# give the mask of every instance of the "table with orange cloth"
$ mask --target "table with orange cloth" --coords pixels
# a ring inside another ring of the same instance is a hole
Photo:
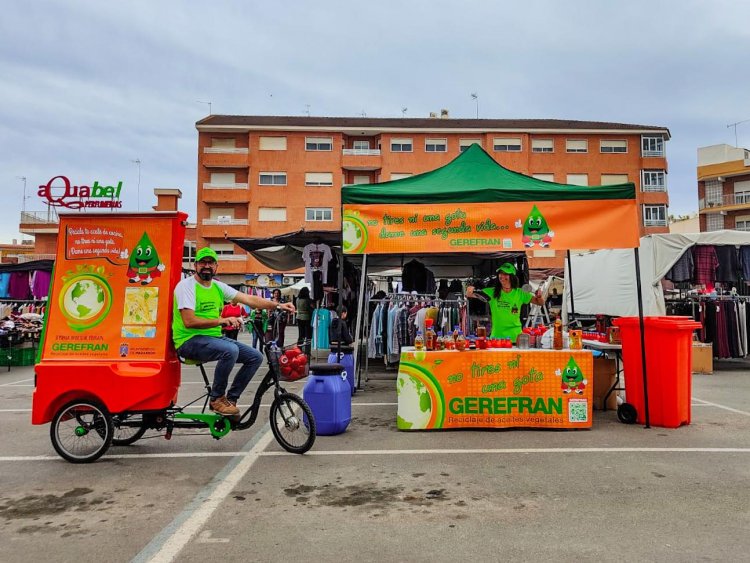
[[[428,351],[405,347],[401,353],[397,382],[398,408],[397,423],[399,430],[422,430],[472,428],[540,428],[571,429],[590,428],[592,424],[593,394],[593,358],[591,350],[498,349],[458,351],[454,350]]]

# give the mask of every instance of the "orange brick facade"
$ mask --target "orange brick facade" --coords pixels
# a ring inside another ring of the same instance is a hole
[[[548,120],[524,121],[498,120],[401,119],[211,116],[198,123],[197,245],[219,245],[228,254],[227,238],[236,237],[265,237],[299,230],[337,230],[340,226],[340,190],[343,185],[353,183],[374,183],[393,179],[393,175],[422,173],[446,164],[460,153],[461,147],[475,139],[501,165],[526,175],[551,174],[554,182],[568,184],[569,175],[586,175],[587,184],[593,186],[605,183],[607,175],[619,175],[636,185],[639,206],[664,206],[664,222],[656,226],[645,226],[641,211],[641,230],[642,234],[667,232],[666,211],[668,196],[666,190],[644,192],[642,170],[659,170],[666,177],[668,163],[664,152],[658,156],[643,156],[642,136],[662,137],[666,146],[669,130],[657,127]],[[221,263],[221,272],[239,274],[270,271],[253,260],[227,256]],[[331,173],[332,186],[306,186],[306,174]],[[306,214],[308,208],[331,209],[331,221],[310,221]],[[286,174],[285,185],[261,185],[262,173]],[[496,150],[495,139],[520,139],[520,150]],[[392,142],[411,140],[411,151],[394,152]],[[569,152],[569,141],[586,141],[586,152]],[[602,152],[602,142],[617,141],[622,152]],[[327,140],[323,150],[310,150],[306,143],[322,139]],[[285,138],[285,150],[263,150],[273,142],[277,148],[284,142],[267,138]],[[233,175],[233,184],[212,183],[212,174],[225,180]],[[549,263],[537,260],[538,268],[560,264],[559,255]],[[538,152],[537,139],[544,143],[544,152]],[[286,220],[259,220],[282,217],[285,209]],[[235,255],[244,254],[237,246],[233,248]]]

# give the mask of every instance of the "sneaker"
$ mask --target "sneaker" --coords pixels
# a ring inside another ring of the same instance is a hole
[[[209,402],[209,408],[213,411],[217,413],[222,415],[229,416],[237,415],[240,413],[239,409],[226,398],[226,396],[221,396]]]

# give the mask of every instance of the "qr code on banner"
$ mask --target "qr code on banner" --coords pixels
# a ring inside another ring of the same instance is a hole
[[[568,404],[569,418],[569,423],[583,423],[588,422],[588,399],[570,399]]]

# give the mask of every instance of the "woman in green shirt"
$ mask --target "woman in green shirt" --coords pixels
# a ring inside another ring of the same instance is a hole
[[[520,313],[522,305],[531,303],[543,306],[544,302],[540,290],[533,294],[521,289],[515,266],[509,263],[504,263],[497,270],[497,276],[493,287],[482,289],[481,292],[489,298],[492,327],[491,338],[510,338],[514,344],[521,331]],[[468,286],[466,293],[466,298],[477,298],[473,286]]]

